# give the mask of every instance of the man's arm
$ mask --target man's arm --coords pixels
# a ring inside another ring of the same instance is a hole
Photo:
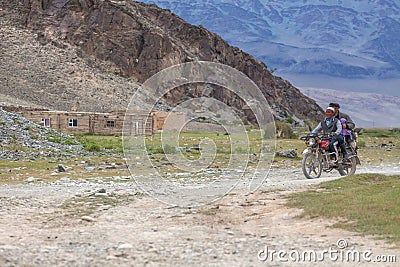
[[[337,125],[337,130],[335,131],[336,135],[337,135],[341,134],[343,127],[342,129],[342,125],[340,121],[341,120],[337,120],[336,127]]]
[[[316,134],[320,131],[322,130],[322,126],[320,122],[317,127],[312,131],[312,134]]]

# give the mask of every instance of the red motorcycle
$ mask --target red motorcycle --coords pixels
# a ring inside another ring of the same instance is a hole
[[[312,134],[300,138],[305,141],[307,147],[303,152],[304,157],[302,161],[302,170],[307,179],[312,179],[319,178],[323,171],[329,173],[336,169],[339,172],[341,176],[351,175],[355,173],[357,164],[361,164],[357,154],[358,149],[356,143],[356,139],[360,131],[358,130],[354,132],[354,138],[351,140],[345,140],[348,155],[348,159],[343,159],[340,149],[336,143],[334,146],[335,150],[331,152],[330,144],[333,136],[325,134],[321,135]]]

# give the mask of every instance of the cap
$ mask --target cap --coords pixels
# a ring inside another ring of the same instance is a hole
[[[334,114],[335,110],[333,107],[329,107],[325,110],[329,110],[333,112]]]
[[[336,107],[340,108],[340,105],[337,103],[331,103],[330,102],[329,107]]]

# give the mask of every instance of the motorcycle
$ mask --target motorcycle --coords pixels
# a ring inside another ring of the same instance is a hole
[[[358,148],[356,142],[358,135],[362,133],[362,129],[356,129],[351,140],[345,138],[346,148],[348,155],[348,159],[343,159],[343,157],[339,147],[335,144],[335,151],[330,151],[330,144],[333,136],[325,134],[321,135],[311,134],[300,138],[305,141],[307,148],[303,151],[302,170],[307,179],[312,179],[319,178],[323,171],[329,173],[336,169],[341,176],[353,175],[356,171],[356,167],[361,164],[357,154]]]

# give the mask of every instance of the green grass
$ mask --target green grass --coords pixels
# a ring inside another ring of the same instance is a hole
[[[400,175],[396,175],[388,176],[376,174],[363,174],[351,176],[330,182],[323,183],[314,188],[304,192],[300,192],[289,196],[288,206],[304,209],[303,216],[308,216],[312,218],[319,217],[338,219],[338,223],[334,226],[346,229],[369,235],[377,235],[397,244],[400,244]]]
[[[217,148],[224,149],[230,149],[231,142],[241,140],[242,142],[244,138],[248,138],[249,142],[249,148],[251,153],[260,152],[262,140],[261,135],[258,131],[251,131],[247,133],[247,137],[243,134],[238,134],[234,133],[230,134],[210,133],[198,132],[189,132],[181,133],[179,137],[179,145],[184,147],[186,143],[190,146],[198,144],[202,141],[209,139],[214,141]],[[156,134],[155,139],[159,138]],[[235,147],[235,143],[233,146]]]
[[[171,154],[180,153],[176,148],[176,146],[183,148],[182,153],[187,159],[196,160],[201,156],[201,151],[192,148],[197,145],[199,145],[203,142],[208,144],[215,143],[216,151],[217,152],[214,163],[210,167],[212,168],[218,166],[222,169],[228,163],[233,149],[233,154],[237,154],[245,156],[247,155],[247,146],[244,140],[246,138],[250,139],[248,144],[250,153],[260,154],[262,142],[263,141],[260,132],[256,131],[249,131],[248,136],[244,136],[241,134],[233,133],[228,135],[219,133],[201,132],[194,131],[194,132],[179,133],[178,144],[169,145],[165,143],[165,140],[174,140],[175,133],[167,133],[161,134],[159,133],[152,136],[147,136],[145,141],[147,152],[152,153],[157,161],[166,154]],[[162,138],[164,141],[164,151],[162,147]]]
[[[129,171],[125,168],[125,161],[119,157],[115,157],[111,158],[107,156],[102,157],[80,157],[68,159],[39,159],[27,161],[16,161],[0,160],[0,184],[17,184],[22,183],[29,177],[39,178],[46,182],[57,180],[61,178],[66,177],[73,179],[121,176],[128,176],[130,175]],[[105,163],[116,163],[116,169],[99,169],[97,168],[93,171],[84,170],[86,166],[99,166]],[[52,175],[53,172],[57,170],[58,163],[70,168],[66,172],[58,173],[56,176]],[[85,163],[81,163],[81,161],[85,161]]]
[[[362,135],[364,136],[371,137],[384,137],[382,138],[389,137],[395,137],[400,138],[400,132],[393,132],[388,130],[388,129],[371,128],[369,129],[365,129]]]
[[[23,181],[28,177],[33,176],[36,178],[42,178],[43,174],[48,173],[49,177],[53,169],[55,170],[57,168],[57,164],[42,160],[30,161],[23,162],[21,161],[12,161],[0,160],[0,184],[12,184],[19,183]]]
[[[61,144],[68,145],[79,145],[79,143],[74,140],[70,139],[62,139],[58,137],[53,136],[46,139],[50,142]]]
[[[77,140],[83,145],[86,150],[93,152],[99,152],[103,151],[107,152],[122,153],[123,151],[122,137],[120,136],[108,135],[100,135],[82,134],[78,134],[80,135],[76,135]]]

